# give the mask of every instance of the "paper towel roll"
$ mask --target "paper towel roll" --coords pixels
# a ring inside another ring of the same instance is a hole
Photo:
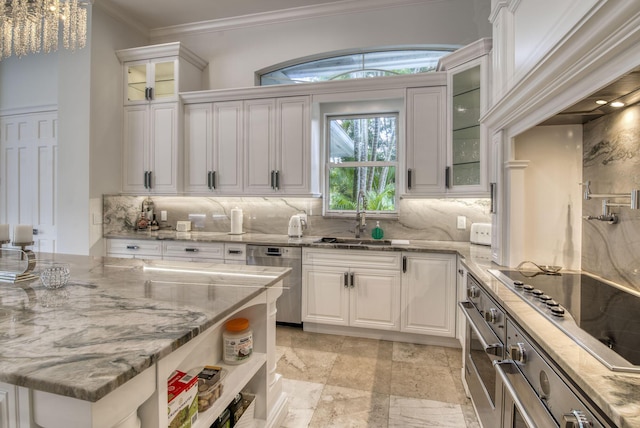
[[[236,208],[231,210],[231,234],[242,234],[242,227],[243,217],[242,210],[238,208]]]

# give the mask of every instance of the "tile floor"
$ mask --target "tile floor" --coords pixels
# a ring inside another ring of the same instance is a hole
[[[276,338],[277,350],[279,358],[277,368],[284,378],[284,388],[290,399],[289,412],[283,428],[403,427],[479,427],[471,402],[465,395],[461,380],[461,350],[457,349],[305,332],[298,328],[278,326]]]

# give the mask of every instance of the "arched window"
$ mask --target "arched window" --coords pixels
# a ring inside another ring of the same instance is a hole
[[[456,49],[456,47],[428,48],[414,48],[401,49],[397,48],[353,53],[332,53],[326,54],[321,57],[317,56],[291,61],[261,70],[257,72],[260,86],[350,79],[421,73],[435,71],[440,58]]]

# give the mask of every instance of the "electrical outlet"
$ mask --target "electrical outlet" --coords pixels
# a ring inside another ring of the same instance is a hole
[[[457,219],[457,229],[462,229],[462,230],[466,229],[466,217],[464,216],[458,216]]]

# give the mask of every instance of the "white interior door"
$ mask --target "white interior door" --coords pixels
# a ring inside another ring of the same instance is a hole
[[[56,246],[57,166],[57,111],[6,116],[0,119],[0,137],[2,174],[0,178],[0,223],[17,224],[32,224],[37,233],[34,237],[34,250],[45,252],[55,252]]]

